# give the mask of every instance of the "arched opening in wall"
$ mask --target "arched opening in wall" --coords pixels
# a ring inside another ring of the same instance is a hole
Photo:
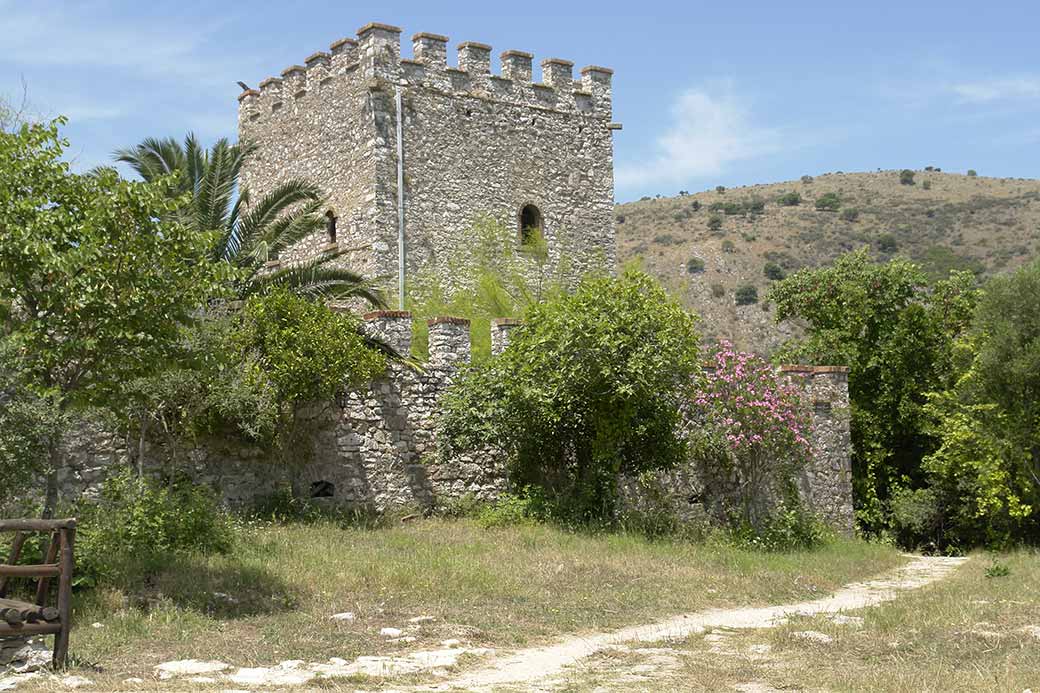
[[[544,244],[543,223],[543,217],[541,212],[538,207],[532,204],[526,204],[521,209],[519,215],[519,237],[521,248],[533,249]]]
[[[326,222],[326,231],[328,243],[332,244],[337,242],[337,219],[334,210],[330,209],[325,212]]]
[[[310,488],[310,498],[330,498],[334,496],[335,490],[335,485],[331,482],[323,480],[319,480],[311,483]]]

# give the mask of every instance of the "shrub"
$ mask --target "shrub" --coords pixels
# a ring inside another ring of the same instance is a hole
[[[658,244],[667,246],[681,243],[681,239],[679,239],[670,233],[655,234],[653,241]]]
[[[801,195],[796,192],[790,192],[782,195],[777,198],[777,202],[782,206],[796,206],[800,204],[802,200]]]
[[[714,214],[708,218],[707,225],[708,229],[713,231],[717,231],[721,229],[723,225],[723,221],[722,217],[716,214]]]
[[[625,215],[617,215],[616,217],[616,221],[619,225],[625,223],[626,219]]]
[[[858,220],[859,216],[859,210],[854,208],[847,208],[841,211],[841,219],[848,222],[854,222]]]
[[[717,187],[716,185],[715,191],[720,194],[721,194],[725,193],[726,189],[726,187],[722,185],[718,185]]]
[[[894,235],[890,233],[884,233],[878,237],[877,244],[879,251],[888,254],[895,253],[898,249],[898,242]]]
[[[810,447],[807,436],[811,424],[798,387],[782,380],[768,362],[755,355],[734,351],[728,342],[721,342],[709,362],[714,367],[708,371],[692,402],[696,410],[691,415],[690,437],[694,463],[702,478],[736,484],[740,516],[736,521],[760,530],[775,501],[797,498],[797,477],[810,458]]]
[[[922,189],[926,190],[930,190],[932,186],[931,182],[927,180],[925,180],[922,184]]]
[[[696,212],[700,210],[701,208],[701,203],[697,200],[695,200],[690,203],[689,207],[692,211]]]
[[[840,207],[840,199],[837,193],[833,192],[828,192],[816,200],[815,205],[815,209],[819,211],[838,211]]]
[[[758,294],[757,289],[754,285],[746,284],[737,288],[734,295],[736,306],[753,304],[758,302]]]
[[[769,279],[774,281],[783,279],[786,275],[785,271],[777,264],[773,262],[767,262],[764,267],[763,270],[764,275]]]
[[[757,234],[750,232],[745,231],[741,233],[741,237],[744,241],[749,243],[755,241],[757,238]]]
[[[785,552],[815,548],[830,540],[833,533],[823,521],[796,502],[778,504],[777,508],[763,520],[759,528],[748,525],[741,526],[732,532],[732,540],[735,545],[750,550],[763,550],[773,552]]]
[[[513,526],[532,523],[535,519],[545,519],[539,517],[541,509],[537,500],[529,495],[503,493],[494,503],[483,505],[476,513],[475,517],[478,524],[485,528]]]
[[[678,434],[679,404],[687,398],[689,385],[700,370],[695,319],[646,275],[629,269],[620,278],[590,277],[582,280],[572,295],[562,293],[527,309],[523,325],[515,330],[509,347],[500,355],[464,373],[443,400],[441,429],[442,455],[493,446],[505,451],[510,480],[516,488],[531,487],[544,499],[550,515],[566,522],[609,522],[614,515],[619,474],[636,475],[644,471],[670,467],[686,457],[684,443]]]
[[[726,291],[725,287],[720,283],[715,282],[711,286],[711,292],[712,296],[716,298],[720,298],[725,295]]]
[[[705,267],[705,262],[701,258],[693,257],[688,260],[686,264],[686,269],[689,274],[696,274],[704,271]]]
[[[900,172],[899,176],[899,180],[902,185],[914,185],[914,172],[909,169],[905,169]]]
[[[640,199],[640,201],[649,201],[653,199],[649,196],[642,196]]]
[[[967,176],[970,177],[977,177],[977,172],[973,169],[969,169],[967,172]]]
[[[812,176],[807,174],[800,177],[802,178],[800,179],[803,184],[811,184],[814,180]]]
[[[736,248],[734,244],[731,240],[727,239],[722,242],[721,247],[722,251],[727,253],[731,253],[735,252]]]
[[[177,479],[168,483],[136,478],[126,470],[108,477],[96,501],[82,501],[77,510],[79,521],[77,533],[77,583],[83,585],[118,583],[125,586],[134,585],[160,569],[176,554],[226,552],[231,547],[232,535],[230,521],[217,506],[215,496],[207,486],[193,484],[189,479]]]

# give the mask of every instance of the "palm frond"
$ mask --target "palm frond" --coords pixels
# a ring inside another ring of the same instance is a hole
[[[299,179],[293,179],[279,185],[261,198],[241,219],[238,225],[238,233],[241,243],[241,252],[252,254],[254,246],[266,242],[269,246],[273,245],[273,238],[284,233],[284,228],[279,228],[276,232],[272,232],[274,222],[285,212],[301,202],[316,203],[323,199],[323,194],[317,186]],[[319,209],[315,206],[311,213],[316,214]]]
[[[145,181],[152,181],[160,177],[172,174],[185,175],[185,151],[177,141],[172,138],[146,138],[133,147],[116,149],[113,153],[113,157],[117,162],[126,163]],[[189,180],[185,178],[180,183],[177,195],[189,190]]]
[[[335,300],[360,299],[375,308],[384,308],[387,304],[382,291],[373,282],[350,270],[326,265],[329,259],[320,257],[307,262],[277,270],[268,274],[256,273],[245,288],[243,298],[266,291],[274,287],[284,287],[299,295],[316,299]]]

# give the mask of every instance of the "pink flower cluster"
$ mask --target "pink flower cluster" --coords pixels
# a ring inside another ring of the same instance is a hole
[[[808,435],[810,423],[808,412],[802,403],[800,388],[783,381],[768,362],[752,354],[735,351],[729,342],[721,342],[713,354],[703,385],[695,394],[692,403],[704,415],[707,425],[715,427],[736,453],[761,452],[781,456],[789,455],[806,456],[810,450]]]

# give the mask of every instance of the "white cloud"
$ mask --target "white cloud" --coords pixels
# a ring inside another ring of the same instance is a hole
[[[1017,100],[1029,100],[1040,99],[1040,77],[1028,76],[986,80],[970,82],[956,83],[951,86],[951,90],[964,101],[974,103],[986,103],[998,101]]]
[[[646,160],[621,163],[616,172],[617,184],[622,187],[664,183],[681,184],[692,179],[716,175],[732,162],[749,159],[778,151],[781,147],[782,136],[778,130],[758,127],[752,123],[749,113],[728,88],[714,94],[705,89],[691,88],[679,94],[671,108],[671,122],[667,130],[655,141],[655,152]]]

